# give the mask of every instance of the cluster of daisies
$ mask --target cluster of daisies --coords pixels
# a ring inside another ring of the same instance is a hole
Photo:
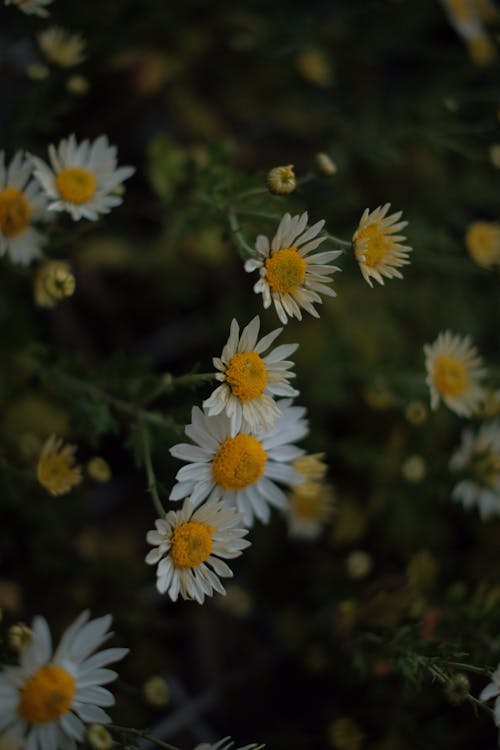
[[[441,401],[452,411],[463,418],[481,417],[489,398],[498,402],[498,394],[490,394],[484,383],[487,372],[482,359],[469,336],[463,337],[446,331],[439,334],[435,342],[424,346],[425,361],[432,408],[437,409]],[[450,469],[461,476],[453,491],[452,498],[461,502],[466,509],[477,507],[483,520],[500,514],[500,422],[496,419],[484,421],[475,431],[469,427],[463,431],[461,443],[452,456],[450,462]]]
[[[103,134],[92,142],[85,140],[79,144],[73,134],[59,143],[57,147],[49,145],[49,163],[35,156],[18,152],[6,163],[5,153],[0,150],[0,255],[7,254],[14,263],[25,265],[40,257],[47,237],[40,227],[58,212],[68,212],[75,221],[83,218],[93,221],[122,203],[122,183],[134,173],[134,168],[130,166],[117,167],[117,148],[109,144],[108,138]]]

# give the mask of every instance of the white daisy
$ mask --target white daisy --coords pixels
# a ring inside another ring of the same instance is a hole
[[[244,746],[240,748],[234,748],[234,741],[230,737],[226,737],[215,743],[201,743],[196,746],[193,750],[257,750],[264,747],[264,745],[258,745],[255,743]]]
[[[238,323],[234,318],[231,324],[230,335],[220,357],[212,360],[218,372],[215,377],[223,382],[203,404],[209,416],[214,416],[224,411],[231,420],[234,434],[241,429],[242,420],[247,421],[251,432],[272,427],[280,414],[273,397],[278,396],[297,396],[299,392],[291,387],[287,381],[296,376],[288,370],[293,366],[292,362],[284,359],[297,350],[298,344],[280,345],[264,357],[259,356],[266,351],[283,329],[279,328],[268,334],[257,342],[261,319],[257,315],[243,330],[240,337]]]
[[[170,500],[179,500],[189,495],[194,506],[199,505],[209,494],[212,499],[221,499],[238,509],[243,514],[245,525],[251,526],[255,518],[267,524],[270,517],[270,506],[284,508],[287,503],[286,495],[274,482],[279,482],[287,486],[292,486],[303,481],[303,476],[289,464],[304,452],[292,443],[303,438],[308,431],[304,407],[291,406],[291,399],[277,402],[281,413],[273,428],[252,435],[244,428],[234,436],[232,432],[230,419],[224,414],[210,417],[197,407],[192,409],[192,423],[185,428],[186,435],[196,444],[176,444],[170,451],[173,456],[190,463],[179,470],[176,476],[178,483],[174,486],[170,495]]]
[[[157,587],[160,594],[167,592],[172,601],[176,601],[179,594],[185,600],[195,600],[202,605],[205,596],[212,596],[213,591],[226,594],[219,577],[232,577],[232,571],[221,558],[232,559],[241,555],[242,550],[249,546],[250,542],[243,538],[248,533],[247,529],[237,527],[242,522],[242,515],[232,508],[219,501],[210,500],[195,511],[190,501],[186,500],[181,510],[168,512],[165,518],[155,521],[156,530],[149,531],[146,538],[155,548],[148,553],[145,560],[147,564],[154,565],[158,563],[157,576]]]
[[[496,698],[494,706],[494,720],[497,727],[500,727],[500,665],[491,676],[491,681],[482,691],[479,696],[479,700],[484,701],[490,700],[492,698]]]
[[[354,253],[359,264],[363,277],[372,288],[372,277],[383,286],[383,277],[390,278],[404,278],[398,268],[409,263],[408,254],[413,248],[399,243],[405,240],[404,236],[396,234],[408,225],[407,221],[399,221],[402,215],[402,211],[386,216],[390,206],[390,202],[371,211],[369,209],[365,209],[353,238]]]
[[[112,648],[90,655],[113,635],[108,631],[112,618],[108,615],[89,622],[89,611],[84,611],[65,631],[57,649],[53,652],[51,635],[46,620],[42,617],[35,617],[32,625],[33,637],[29,646],[21,652],[19,666],[7,666],[0,674],[0,731],[16,738],[25,739],[25,750],[76,750],[76,743],[83,741],[85,722],[107,723],[111,720],[102,707],[112,706],[115,701],[113,695],[101,686],[112,681],[117,677],[117,673],[104,667],[123,658],[128,652],[126,648]]]
[[[47,218],[46,210],[47,202],[36,181],[31,179],[32,175],[32,166],[28,159],[24,158],[21,152],[17,152],[6,168],[4,151],[0,151],[0,255],[8,254],[11,260],[15,263],[26,265],[36,258],[41,256],[41,248],[45,241],[45,237],[34,228],[33,223]]]
[[[107,136],[101,135],[92,143],[85,139],[79,146],[73,133],[68,138],[61,141],[57,148],[49,146],[50,166],[38,157],[31,156],[34,166],[34,174],[51,201],[48,207],[50,211],[68,211],[74,220],[84,218],[95,221],[99,215],[109,213],[112,208],[121,204],[122,199],[117,190],[121,183],[136,171],[131,165],[117,168],[116,147],[109,144]]]
[[[459,415],[467,417],[474,413],[485,398],[486,392],[479,382],[486,372],[482,367],[482,360],[468,335],[462,339],[457,335],[453,335],[450,331],[440,332],[434,344],[424,344],[425,361],[427,373],[426,381],[430,391],[432,409],[437,409],[440,399],[453,411]]]
[[[455,472],[460,472],[464,477],[455,487],[452,494],[453,499],[461,501],[465,509],[478,507],[481,517],[485,519],[500,514],[500,422],[496,420],[482,425],[476,433],[469,429],[463,431],[461,445],[452,456],[450,463],[450,469]]]
[[[328,264],[340,255],[342,251],[327,251],[310,255],[326,238],[317,236],[324,226],[323,220],[307,228],[308,214],[306,213],[292,217],[288,213],[283,216],[271,244],[266,236],[258,235],[256,242],[257,257],[246,261],[245,270],[249,272],[259,269],[260,278],[254,287],[254,292],[262,294],[264,308],[268,308],[273,302],[279,318],[283,325],[287,323],[287,316],[302,319],[301,307],[315,317],[320,317],[313,304],[323,302],[319,293],[333,297],[337,294],[327,285],[332,281],[329,277],[340,268]]]
[[[4,0],[5,5],[16,5],[23,13],[30,15],[37,15],[41,17],[47,17],[50,13],[46,10],[46,6],[50,5],[54,0]]]

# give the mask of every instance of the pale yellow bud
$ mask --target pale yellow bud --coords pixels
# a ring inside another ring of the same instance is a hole
[[[329,155],[323,152],[321,152],[316,154],[314,160],[317,171],[322,175],[326,177],[330,177],[336,174],[337,170],[337,164],[333,161]]]
[[[66,82],[66,88],[68,92],[76,96],[83,96],[89,92],[90,88],[90,82],[85,76],[76,74],[69,77]]]
[[[35,302],[38,306],[46,308],[52,308],[56,306],[58,302],[73,295],[76,285],[75,278],[68,263],[56,260],[47,262],[40,267],[35,275],[34,286],[34,296]]]
[[[86,465],[86,472],[90,478],[99,483],[106,483],[111,479],[112,475],[111,469],[108,463],[101,457],[96,456],[91,458]]]
[[[372,557],[366,552],[362,550],[355,550],[349,554],[345,562],[346,568],[349,575],[352,579],[359,580],[363,579],[371,572],[373,565]]]
[[[414,425],[420,425],[426,422],[428,415],[428,408],[423,402],[419,401],[411,401],[406,405],[405,410],[405,416],[408,421],[409,422]]]
[[[296,187],[296,180],[293,165],[275,167],[270,170],[267,176],[267,184],[270,192],[277,195],[286,195],[292,193]]]
[[[401,471],[403,478],[408,482],[417,484],[424,479],[426,474],[426,463],[423,457],[416,455],[410,455],[403,463],[401,467]]]
[[[165,707],[169,703],[170,697],[170,690],[165,680],[159,676],[152,676],[143,684],[143,694],[146,702],[150,705],[159,708]]]
[[[19,622],[11,626],[8,631],[7,638],[8,644],[10,648],[20,654],[31,642],[33,634],[31,629],[25,623]]]
[[[95,724],[91,724],[87,727],[85,736],[86,742],[92,750],[110,750],[114,744],[112,737],[107,729],[103,725]]]

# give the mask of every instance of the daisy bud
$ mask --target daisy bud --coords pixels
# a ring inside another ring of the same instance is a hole
[[[143,693],[146,703],[153,707],[160,708],[165,707],[170,702],[170,691],[167,683],[161,676],[152,676],[143,684]]]
[[[276,195],[287,195],[293,192],[296,187],[296,180],[292,165],[276,167],[270,170],[267,176],[267,185],[270,192]]]
[[[345,563],[347,571],[350,577],[355,580],[360,580],[366,577],[372,571],[373,561],[370,555],[366,552],[362,550],[356,550],[351,552],[346,559]]]
[[[402,476],[407,482],[416,484],[423,480],[426,474],[426,462],[420,455],[410,455],[403,463],[401,469]]]
[[[32,637],[32,631],[25,623],[19,622],[10,627],[8,631],[7,640],[10,648],[19,654],[31,643]]]
[[[90,83],[88,79],[84,76],[75,74],[69,77],[66,82],[66,88],[68,92],[76,96],[83,96],[88,93],[90,87]]]
[[[457,673],[451,677],[444,685],[444,693],[450,704],[457,706],[463,704],[467,699],[470,692],[470,681],[466,675],[462,673]]]
[[[101,457],[95,456],[89,460],[86,466],[86,472],[90,478],[99,483],[106,483],[111,479],[112,473],[109,464]]]
[[[40,267],[36,274],[34,282],[34,298],[37,305],[44,308],[54,308],[58,302],[73,295],[76,285],[75,278],[68,263],[61,261],[49,261]]]
[[[493,222],[481,221],[476,221],[469,225],[466,232],[465,239],[465,245],[470,256],[478,266],[489,269],[496,265],[500,265],[500,226]],[[498,163],[496,166],[500,166],[500,148],[499,146]]]
[[[109,750],[113,745],[113,740],[108,730],[103,725],[97,724],[90,724],[87,728],[85,738],[87,743],[92,750]]]
[[[423,402],[419,401],[412,401],[407,404],[405,411],[405,416],[407,420],[410,424],[417,425],[421,425],[427,420],[428,416],[428,411],[426,406]]]
[[[330,177],[336,174],[337,170],[337,166],[330,156],[324,152],[320,152],[315,155],[314,161],[316,169],[321,175],[326,177]]]

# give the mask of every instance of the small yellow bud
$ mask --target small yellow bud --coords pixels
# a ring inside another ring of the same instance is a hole
[[[170,690],[165,680],[159,676],[152,676],[143,684],[143,693],[146,703],[154,707],[160,708],[164,707],[169,703],[170,697]]]
[[[314,160],[315,166],[318,172],[322,175],[326,177],[330,177],[336,174],[337,170],[337,166],[336,164],[327,153],[321,152],[316,154]]]
[[[99,483],[106,483],[111,479],[112,475],[111,469],[108,463],[101,457],[95,456],[89,460],[86,466],[86,472],[90,478]]]
[[[410,424],[416,425],[420,425],[426,422],[428,415],[428,410],[426,405],[421,401],[411,401],[406,405],[405,410],[405,416],[407,420]]]
[[[335,77],[333,65],[328,57],[322,50],[315,48],[303,50],[297,57],[295,61],[297,70],[304,79],[313,84],[322,87],[326,87],[331,86],[334,82]]]
[[[287,195],[293,192],[296,187],[296,180],[293,165],[275,167],[270,170],[267,176],[267,184],[270,192],[277,195]]]
[[[76,74],[69,77],[66,82],[66,88],[68,92],[76,96],[83,96],[89,92],[90,88],[90,82],[85,76]]]
[[[87,727],[85,736],[86,742],[92,750],[110,750],[114,743],[109,731],[102,725],[96,724],[91,724]]]
[[[465,237],[465,244],[469,254],[474,261],[483,268],[490,268],[497,264],[500,264],[500,226],[492,222],[480,221],[472,223],[468,228]]]
[[[19,622],[13,625],[8,629],[7,640],[10,648],[19,654],[31,643],[33,632],[25,623]]]
[[[416,484],[420,482],[425,478],[426,472],[426,463],[423,457],[419,455],[410,455],[403,463],[401,467],[401,472],[403,477],[407,482]]]
[[[44,308],[54,308],[58,302],[73,295],[76,285],[75,278],[68,263],[61,261],[49,261],[41,266],[36,273],[34,283],[34,298],[37,305]]]
[[[449,678],[449,679],[444,686],[444,692],[447,699],[451,704],[457,706],[466,702],[470,692],[470,682],[467,676],[462,673],[458,673]]]
[[[362,550],[356,550],[351,552],[346,559],[345,563],[348,574],[351,578],[356,580],[365,578],[372,571],[373,561],[370,555],[366,552]]]
[[[41,81],[46,79],[49,75],[49,68],[45,65],[41,63],[33,63],[26,68],[26,74],[31,80],[36,81]]]

